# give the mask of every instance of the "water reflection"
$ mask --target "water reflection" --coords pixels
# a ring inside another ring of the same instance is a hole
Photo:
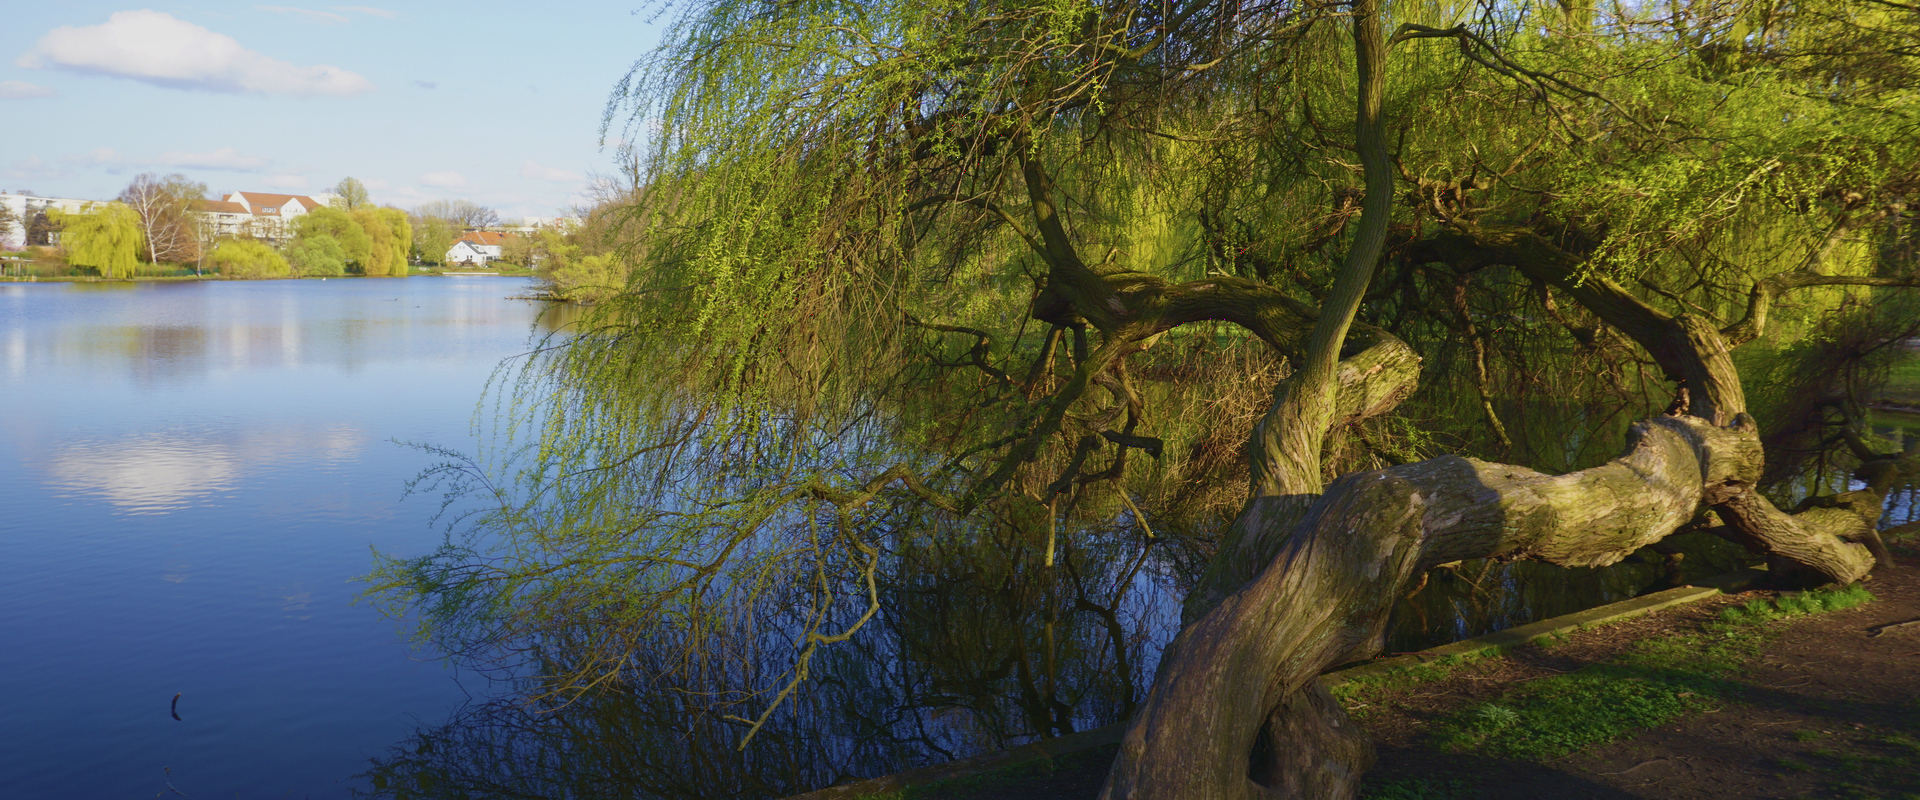
[[[8,677],[32,690],[10,696],[0,732],[0,794],[15,797],[174,797],[167,782],[190,797],[340,797],[371,755],[409,734],[418,718],[438,719],[467,696],[438,664],[421,664],[375,610],[353,603],[354,578],[367,570],[369,545],[414,556],[440,545],[432,498],[402,503],[403,485],[432,459],[387,440],[423,440],[471,448],[470,425],[492,419],[474,406],[501,360],[525,352],[538,306],[506,296],[525,292],[525,281],[368,280],[108,284],[0,283],[0,561],[0,615],[13,661]],[[168,714],[168,700],[181,691],[181,721]]]
[[[793,651],[761,626],[805,624],[791,598],[777,598],[702,638],[696,648],[681,634],[665,630],[634,660],[631,680],[555,705],[538,679],[507,678],[495,683],[496,697],[464,707],[444,724],[420,729],[364,774],[380,797],[564,796],[670,798],[781,797],[848,779],[886,774],[1120,721],[1129,716],[1178,617],[1177,593],[1132,524],[1087,527],[1063,535],[1058,569],[1040,566],[1032,541],[1005,524],[964,531],[951,523],[923,520],[902,527],[915,533],[896,537],[881,586],[886,611],[852,640],[817,651],[808,680],[772,714],[744,751],[738,745],[793,663]],[[532,646],[553,654],[572,634],[560,633]],[[830,619],[822,628],[837,630],[861,610],[849,607],[846,618]]]
[[[355,458],[368,441],[366,431],[350,426],[338,425],[322,430],[307,429],[142,433],[112,439],[72,440],[60,443],[39,465],[56,497],[88,496],[107,501],[124,514],[168,513],[205,502],[210,497],[234,490],[242,478],[259,467],[283,463],[291,459],[341,461]]]
[[[1920,444],[1920,414],[1885,411],[1874,411],[1871,418],[1870,431],[1889,446],[1888,450],[1910,451]],[[1894,490],[1889,494],[1886,512],[1881,521],[1881,527],[1891,527],[1920,521],[1920,481]]]
[[[786,796],[852,778],[880,775],[1124,720],[1147,689],[1158,655],[1177,623],[1179,601],[1191,579],[1179,565],[1197,563],[1189,541],[1145,542],[1123,513],[1109,525],[1088,525],[1064,534],[1061,567],[1049,570],[1034,565],[1035,543],[994,521],[975,527],[924,520],[888,542],[882,616],[851,641],[822,651],[807,679],[744,751],[737,746],[793,659],[780,626],[797,624],[792,597],[761,610],[779,634],[739,630],[694,649],[669,636],[635,660],[634,681],[591,692],[557,708],[537,679],[510,677],[496,684],[490,698],[465,706],[444,723],[419,729],[364,773],[379,797],[566,796],[673,798]],[[1395,608],[1387,650],[1412,651],[1660,590],[1756,562],[1745,550],[1709,534],[1689,532],[1604,569],[1565,569],[1537,563],[1466,562],[1439,572]],[[1536,409],[1535,424],[1514,426],[1519,441],[1559,448],[1566,469],[1578,469],[1616,455],[1627,417],[1564,405]],[[540,320],[543,330],[563,330],[580,312],[557,306]],[[1915,516],[1913,488],[1890,504],[1891,523]],[[1920,426],[1876,427],[1882,437],[1912,437]],[[1590,435],[1555,440],[1550,432],[1568,427]],[[847,620],[840,617],[821,627],[839,631]],[[560,650],[567,635],[543,643]]]
[[[493,327],[524,325],[525,310],[501,302],[499,296],[518,287],[502,284],[483,294],[446,296],[445,285],[426,282],[416,287],[351,280],[339,288],[308,291],[327,300],[319,304],[286,281],[243,286],[221,285],[219,292],[202,285],[78,283],[28,287],[9,285],[0,298],[15,319],[0,350],[0,369],[10,376],[88,364],[143,383],[183,384],[220,372],[265,369],[306,364],[333,364],[353,369],[397,354],[422,355],[422,346],[437,350]]]

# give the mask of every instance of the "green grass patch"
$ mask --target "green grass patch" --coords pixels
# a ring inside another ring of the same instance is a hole
[[[1912,767],[1916,755],[1920,755],[1920,743],[1907,733],[1880,730],[1846,737],[1832,736],[1828,746],[1816,748],[1796,758],[1781,758],[1774,761],[1780,769],[1820,774],[1826,790],[1819,796],[1847,800],[1920,800],[1920,775]]]
[[[1722,612],[1722,618],[1727,623],[1737,625],[1761,624],[1788,617],[1829,612],[1856,607],[1872,600],[1873,596],[1864,586],[1857,584],[1845,588],[1804,592],[1783,595],[1775,600],[1754,600]]]
[[[1740,687],[1732,679],[1776,633],[1770,624],[1785,618],[1850,608],[1872,600],[1872,594],[1859,586],[1784,595],[1775,600],[1756,600],[1728,610],[1697,633],[1643,641],[1613,659],[1566,674],[1521,683],[1497,699],[1459,710],[1434,729],[1435,745],[1455,751],[1477,751],[1505,757],[1533,760],[1557,758],[1591,745],[1619,739],[1687,715],[1712,708],[1736,695]]]
[[[1480,653],[1452,655],[1379,672],[1344,679],[1331,688],[1332,695],[1351,710],[1353,706],[1418,685],[1446,678],[1459,668],[1497,655],[1493,650]]]

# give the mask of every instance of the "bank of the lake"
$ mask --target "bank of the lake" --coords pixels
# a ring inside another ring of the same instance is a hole
[[[177,275],[147,275],[128,278],[106,278],[90,275],[0,275],[0,283],[20,282],[29,283],[156,283],[243,280],[253,281],[266,280],[283,281],[292,280],[318,281],[356,279],[387,280],[390,276],[363,276],[359,275],[290,277],[263,279],[229,278],[216,273]],[[530,278],[536,276],[532,270],[521,268],[495,270],[466,268],[416,268],[410,277],[489,277]]]
[[[180,792],[192,797],[347,797],[371,759],[407,736],[421,720],[439,720],[468,698],[459,676],[397,638],[393,623],[354,599],[372,547],[409,555],[437,546],[432,496],[401,501],[404,483],[436,459],[389,440],[432,442],[471,450],[476,404],[500,360],[525,351],[542,305],[507,297],[529,291],[525,281],[451,277],[438,280],[22,282],[0,284],[0,549],[0,616],[12,661],[5,727],[0,729],[0,787],[14,797],[133,797]]]

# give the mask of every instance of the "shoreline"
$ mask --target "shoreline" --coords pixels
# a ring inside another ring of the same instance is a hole
[[[150,282],[263,281],[350,279],[387,279],[399,277],[494,277],[527,278],[537,277],[532,272],[514,273],[492,272],[445,272],[429,271],[400,276],[377,276],[355,275],[325,276],[292,276],[273,278],[229,278],[218,275],[143,276],[129,278],[106,278],[95,276],[0,276],[0,283],[146,283]]]

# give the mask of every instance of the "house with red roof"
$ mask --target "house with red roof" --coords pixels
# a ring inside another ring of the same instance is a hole
[[[194,200],[191,205],[191,211],[200,217],[215,237],[236,237],[249,232],[254,216],[245,204],[223,200]]]
[[[220,201],[210,204],[218,207],[215,213],[229,216],[238,227],[233,235],[242,233],[280,245],[291,236],[291,223],[294,218],[326,205],[325,201],[310,196],[251,192],[231,192]]]
[[[470,230],[462,234],[449,249],[443,261],[446,265],[484,266],[490,261],[501,257],[504,244],[515,238],[515,234],[491,231]]]

